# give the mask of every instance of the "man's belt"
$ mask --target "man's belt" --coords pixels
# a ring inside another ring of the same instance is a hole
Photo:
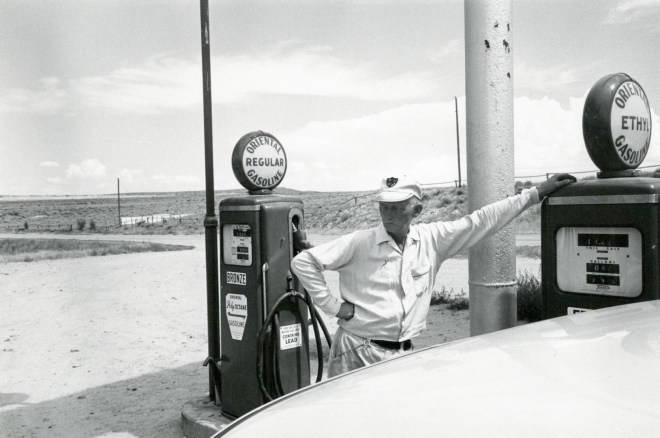
[[[373,340],[373,339],[369,341],[384,348],[395,350],[402,350],[407,351],[412,349],[412,342],[410,339],[403,341],[399,342],[382,340]]]

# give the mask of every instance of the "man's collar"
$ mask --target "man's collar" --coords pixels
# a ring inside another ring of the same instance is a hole
[[[381,221],[376,229],[375,238],[376,236],[376,244],[380,244],[388,241],[392,239],[391,238],[387,232],[382,222]]]
[[[381,221],[376,229],[376,235],[375,233],[376,240],[376,244],[378,244],[393,240],[386,230],[382,222]],[[419,241],[419,232],[416,226],[411,226],[408,233],[407,238],[411,239],[414,241]]]
[[[411,224],[407,237],[413,240],[414,241],[420,241],[418,227]]]

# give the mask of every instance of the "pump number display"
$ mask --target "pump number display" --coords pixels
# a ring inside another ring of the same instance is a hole
[[[223,262],[228,265],[247,266],[251,266],[252,262],[252,231],[250,226],[245,224],[228,224],[223,226],[222,230],[223,236]]]
[[[642,291],[642,238],[638,229],[627,227],[564,227],[559,229],[556,236],[557,258],[557,286],[565,292],[623,297],[638,297]]]

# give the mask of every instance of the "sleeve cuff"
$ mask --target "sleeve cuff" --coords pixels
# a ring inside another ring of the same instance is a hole
[[[326,312],[332,317],[336,317],[336,316],[339,311],[341,306],[341,302],[331,295],[331,299],[329,303],[327,305],[327,310],[330,312]]]

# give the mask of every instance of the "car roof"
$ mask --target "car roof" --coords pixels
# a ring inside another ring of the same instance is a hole
[[[542,321],[421,350],[399,358],[370,366],[298,391],[255,410],[230,425],[221,436],[242,437],[267,436],[282,437],[369,436],[383,437],[456,435],[469,436],[600,436],[660,436],[660,300],[620,306]]]

